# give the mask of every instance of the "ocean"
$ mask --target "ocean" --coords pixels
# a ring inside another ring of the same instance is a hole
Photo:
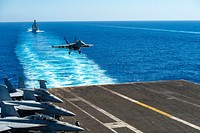
[[[39,87],[37,80],[42,79],[47,80],[47,87],[73,86],[120,83],[133,82],[155,81],[162,80],[177,80],[182,79],[191,81],[196,83],[200,83],[200,21],[116,21],[111,21],[107,22],[38,22],[39,28],[41,32],[37,33],[28,32],[33,22],[24,22],[0,23],[0,84],[3,84],[3,78],[10,78],[10,80],[16,88],[17,84],[18,76],[23,76],[27,87]],[[53,45],[65,44],[63,37],[67,37],[69,42],[73,42],[74,38],[80,39],[86,43],[93,44],[93,47],[81,49],[82,53],[79,55],[77,51],[73,51],[69,56],[68,49],[55,49],[50,47]]]

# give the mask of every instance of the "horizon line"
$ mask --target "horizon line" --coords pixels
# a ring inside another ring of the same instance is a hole
[[[183,20],[185,19],[181,20],[180,19],[176,20],[175,19],[173,20],[174,19],[168,20],[169,19],[163,20],[164,19],[160,20],[153,20],[155,19],[151,20],[43,20],[39,21],[36,19],[38,22],[126,22],[131,21],[135,22],[133,21],[137,22],[142,21],[148,21],[146,22],[150,21],[148,22],[153,21],[200,21],[200,20],[195,19],[193,20]],[[12,23],[19,22],[33,22],[34,18],[32,21],[0,21],[0,23],[10,23],[14,22]]]
[[[200,20],[66,20],[68,21],[64,20],[52,20],[54,21],[50,20],[46,20],[38,21],[37,19],[37,22],[153,22],[160,21],[160,22],[164,21],[162,22],[167,21],[200,21]],[[34,21],[0,21],[0,23],[23,23],[32,22]]]

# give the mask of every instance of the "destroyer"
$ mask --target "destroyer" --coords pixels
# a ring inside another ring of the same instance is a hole
[[[35,32],[39,31],[38,26],[36,21],[35,19],[32,25],[32,32],[37,33]]]

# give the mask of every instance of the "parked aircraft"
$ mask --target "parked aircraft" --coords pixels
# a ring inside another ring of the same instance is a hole
[[[14,107],[20,112],[21,116],[32,114],[36,113],[34,112],[46,114],[52,116],[56,116],[54,117],[59,118],[61,116],[74,116],[76,115],[72,112],[64,109],[53,104],[49,103],[43,103],[33,101],[30,97],[34,97],[34,96],[33,92],[27,91],[25,89],[24,93],[25,97],[26,97],[30,98],[27,100],[27,99],[23,101],[13,101],[10,96],[6,87],[7,86],[1,85],[0,86],[0,101],[4,101],[4,102],[13,104],[18,105]]]
[[[69,43],[65,37],[64,38],[64,39],[66,43],[65,45],[52,46],[52,48],[68,48],[69,50],[69,54],[70,54],[72,50],[77,51],[78,51],[79,55],[81,52],[81,48],[83,48],[93,46],[92,44],[86,44],[81,40],[76,40],[76,37],[73,43]]]
[[[39,131],[43,132],[56,133],[56,131],[66,132],[73,131],[73,132],[84,131],[84,129],[80,127],[64,122],[59,121],[49,116],[45,115],[32,115],[21,118],[19,116],[12,104],[10,104],[2,103],[2,116],[5,118],[0,118],[0,132],[9,132],[27,132],[31,130]]]
[[[19,75],[18,83],[18,87],[19,89],[14,88],[13,86],[8,79],[9,78],[4,78],[4,82],[6,86],[7,86],[10,93],[10,96],[15,99],[19,99],[23,97],[23,90],[32,91],[33,91],[36,97],[36,101],[45,102],[49,101],[50,102],[55,102],[62,103],[63,101],[61,99],[54,95],[50,93],[47,89],[48,88],[41,88],[27,89],[25,86],[23,78],[20,76]],[[40,87],[46,87],[45,82],[45,80],[38,80],[40,83]]]

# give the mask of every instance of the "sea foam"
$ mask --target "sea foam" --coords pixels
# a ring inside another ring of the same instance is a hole
[[[43,79],[48,81],[48,87],[72,86],[99,84],[103,84],[114,83],[115,79],[110,78],[109,76],[105,74],[106,71],[101,69],[94,61],[87,58],[87,55],[83,54],[79,54],[74,50],[69,56],[67,49],[54,49],[50,47],[50,44],[55,43],[55,44],[60,42],[54,38],[56,37],[46,34],[39,34],[21,33],[19,36],[19,41],[16,48],[16,54],[22,65],[24,70],[24,74],[28,80],[26,83],[29,87],[38,87],[38,83],[36,81],[39,79]]]

